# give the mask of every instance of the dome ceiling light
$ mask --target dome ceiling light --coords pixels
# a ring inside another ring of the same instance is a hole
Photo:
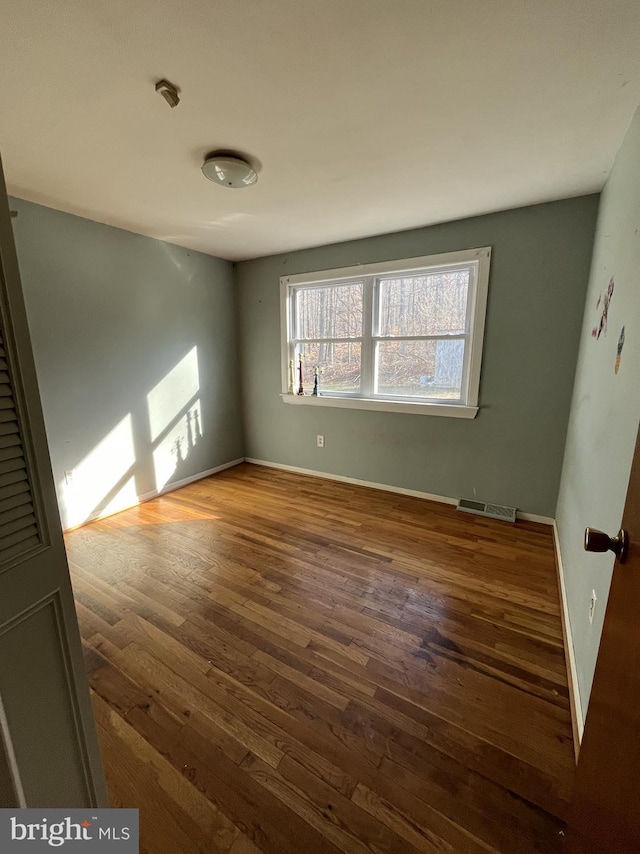
[[[258,176],[256,171],[247,161],[240,157],[219,153],[212,153],[206,157],[202,167],[202,171],[206,178],[222,186],[230,188],[241,188],[250,186],[256,183]]]

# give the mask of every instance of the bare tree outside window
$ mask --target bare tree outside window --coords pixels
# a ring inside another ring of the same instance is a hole
[[[439,399],[459,399],[461,394],[470,274],[469,267],[457,270],[430,272],[377,279],[374,288],[373,311],[377,326],[372,322],[374,355],[375,393],[387,396]],[[321,389],[327,393],[359,394],[361,385],[364,312],[364,282],[350,282],[297,288],[295,296],[296,359],[302,354],[309,378],[317,365],[321,370]]]
[[[314,366],[318,366],[322,370],[321,385],[323,390],[347,393],[358,393],[360,388],[361,364],[361,345],[363,326],[363,282],[299,289],[296,298],[296,306],[298,337],[304,340],[299,343],[296,356],[303,355],[304,364],[308,367],[307,375],[311,377]]]
[[[457,271],[432,273],[379,280],[377,291],[379,318],[378,336],[389,340],[378,340],[376,346],[376,392],[390,396],[405,396],[444,399],[456,399],[460,397],[463,371],[464,339],[450,337],[464,335],[466,331],[469,282],[469,269]]]

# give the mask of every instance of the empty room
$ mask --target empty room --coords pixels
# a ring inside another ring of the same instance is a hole
[[[639,852],[640,672],[640,58],[640,6],[631,0],[453,2],[336,0],[97,2],[27,0],[3,6],[0,55],[0,851],[92,844],[148,854],[332,854]]]

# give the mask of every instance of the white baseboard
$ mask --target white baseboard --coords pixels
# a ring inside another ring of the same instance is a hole
[[[561,597],[562,618],[570,695],[576,759],[582,739],[584,730],[584,719],[580,694],[572,635],[570,618],[564,576],[564,572],[558,532],[557,525],[554,520],[553,527],[554,540],[557,562],[558,574]]]
[[[526,521],[536,522],[542,524],[553,526],[555,523],[555,518],[537,514],[526,513],[526,512],[517,511],[517,518]]]
[[[244,462],[244,457],[231,461],[180,480],[169,483],[159,490],[153,490],[142,494],[138,496],[136,501],[124,507],[109,511],[98,511],[91,514],[80,524],[63,529],[67,532],[74,530],[98,519],[107,518],[107,517],[139,505],[159,496],[170,493],[185,486],[215,474],[226,469],[236,466]]]
[[[245,461],[249,463],[311,476],[362,486],[438,502],[451,505],[457,505],[459,499],[395,486],[381,483],[368,481],[345,476],[258,459],[246,457]],[[517,518],[527,521],[538,522],[549,525],[554,525],[554,518],[534,514],[522,513],[518,510]]]
[[[425,499],[453,505],[457,505],[457,499],[399,487],[354,478],[310,469],[246,457],[245,461],[249,463],[311,476],[352,484]]]
[[[236,459],[180,480],[168,484],[160,490],[153,490],[138,497],[138,503],[142,503],[165,494],[169,493],[195,482],[227,469],[238,465],[244,462],[244,457]]]

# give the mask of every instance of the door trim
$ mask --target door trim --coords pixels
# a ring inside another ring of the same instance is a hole
[[[571,718],[575,757],[577,763],[584,730],[584,718],[581,701],[575,656],[564,576],[562,557],[556,520],[553,520],[553,535],[556,559],[556,566],[560,598],[563,636],[571,712]]]

